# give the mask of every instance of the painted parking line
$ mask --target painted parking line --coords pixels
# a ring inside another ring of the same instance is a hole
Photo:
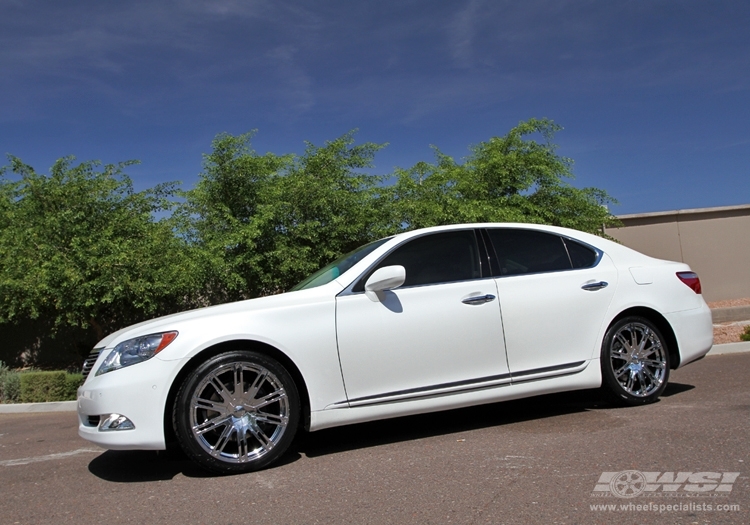
[[[8,460],[0,460],[0,465],[5,467],[10,466],[25,465],[33,463],[60,459],[84,453],[99,453],[103,451],[100,449],[85,448],[72,451],[41,456]]]

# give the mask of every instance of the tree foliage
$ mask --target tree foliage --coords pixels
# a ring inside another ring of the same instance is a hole
[[[301,156],[265,154],[259,155],[249,147],[252,134],[236,136],[221,134],[213,141],[213,152],[205,156],[203,173],[197,186],[186,194],[189,237],[195,241],[204,255],[204,273],[211,285],[207,290],[212,300],[248,298],[283,291],[334,258],[386,232],[386,212],[379,206],[381,177],[364,174],[359,169],[371,167],[375,153],[383,146],[370,143],[355,145],[353,133],[349,133],[320,147],[309,143]]]
[[[153,213],[169,211],[173,188],[168,183],[143,192],[135,192],[130,180],[122,171],[133,162],[101,166],[96,162],[73,163],[72,156],[55,162],[48,176],[39,174],[16,157],[11,157],[9,170],[17,180],[0,179],[0,322],[11,322],[26,319],[49,318],[54,325],[90,326],[99,335],[175,307],[175,302],[193,287],[181,256],[182,242],[173,233],[169,220],[155,220]]]
[[[519,222],[542,223],[569,227],[594,233],[598,232],[603,224],[611,224],[614,219],[605,206],[614,201],[605,191],[594,188],[578,189],[567,183],[566,179],[572,179],[572,160],[557,155],[552,139],[560,127],[545,119],[533,119],[519,124],[503,137],[494,137],[470,148],[470,155],[460,164],[434,147],[435,163],[420,162],[409,169],[398,169],[393,189],[394,209],[401,224],[411,228],[457,223],[486,222]],[[529,140],[529,135],[539,135],[544,141]]]

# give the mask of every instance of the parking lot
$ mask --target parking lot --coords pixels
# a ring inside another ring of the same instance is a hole
[[[750,353],[712,356],[673,373],[667,391],[657,404],[635,408],[615,408],[599,400],[596,391],[576,392],[333,429],[301,436],[279,466],[261,472],[227,477],[208,475],[178,454],[104,451],[79,438],[75,413],[0,414],[0,523],[190,523],[253,524],[556,523],[750,523],[750,441]],[[636,494],[623,492],[609,479],[629,471],[630,480],[647,480],[647,488],[633,484]]]

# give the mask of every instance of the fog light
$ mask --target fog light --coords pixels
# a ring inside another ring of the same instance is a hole
[[[135,428],[134,424],[125,416],[118,414],[110,414],[108,415],[103,415],[98,430],[103,431],[131,430]]]

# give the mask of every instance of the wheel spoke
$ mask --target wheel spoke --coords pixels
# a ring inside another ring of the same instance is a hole
[[[665,368],[665,364],[663,361],[657,360],[653,360],[645,359],[641,362],[648,367],[656,368],[661,370]]]
[[[262,412],[258,412],[255,416],[257,422],[264,422],[272,424],[278,426],[286,426],[288,423],[288,417],[279,415]]]
[[[628,372],[629,368],[629,364],[626,363],[626,364],[621,367],[621,368],[614,372],[615,376],[615,377],[619,379],[622,375]]]
[[[641,352],[644,350],[646,344],[650,341],[651,331],[646,327],[642,332],[642,337],[640,342],[638,346],[638,351]]]
[[[217,412],[223,415],[227,415],[230,411],[226,403],[207,399],[203,398],[197,398],[194,404],[194,409],[203,409],[212,411]]]
[[[660,382],[660,381],[656,376],[650,369],[646,367],[646,368],[643,369],[643,372],[648,376],[650,380],[652,385],[661,383]]]
[[[239,398],[243,393],[244,387],[242,378],[243,374],[242,366],[240,364],[236,364],[233,368],[234,388],[234,397]]]
[[[615,337],[620,343],[624,351],[623,353],[627,353],[628,349],[632,348],[631,344],[627,341],[625,339],[621,333],[617,333]]]
[[[630,348],[631,352],[637,349],[638,345],[637,330],[635,329],[635,325],[631,324],[629,327],[631,343],[630,341]]]
[[[268,376],[268,371],[262,369],[257,375],[251,386],[248,388],[247,395],[247,400],[255,400],[256,397],[260,388],[265,381]]]
[[[634,373],[631,372],[628,376],[625,388],[629,393],[632,393],[633,391],[634,377]]]
[[[258,441],[265,452],[269,451],[276,445],[273,441],[267,437],[263,430],[259,428],[255,428],[251,427],[250,431],[253,435]]]
[[[209,383],[214,389],[217,394],[221,396],[225,403],[229,403],[232,399],[232,395],[227,389],[223,382],[215,375],[210,378]]]
[[[246,460],[250,454],[250,450],[247,438],[247,433],[243,431],[244,432],[238,432],[238,458]]]
[[[286,398],[286,394],[283,388],[270,393],[263,397],[259,399],[252,405],[254,409],[258,409]]]
[[[231,427],[231,423],[229,417],[225,415],[222,415],[209,419],[198,425],[193,427],[193,431],[198,435],[201,435],[213,430],[223,425],[227,427]]]
[[[232,434],[234,433],[234,429],[232,425],[227,425],[219,438],[213,448],[211,454],[215,457],[220,457],[223,451],[230,439]]]
[[[643,372],[643,370],[642,369],[637,372],[637,376],[640,388],[640,392],[644,392],[644,391],[648,390]]]

